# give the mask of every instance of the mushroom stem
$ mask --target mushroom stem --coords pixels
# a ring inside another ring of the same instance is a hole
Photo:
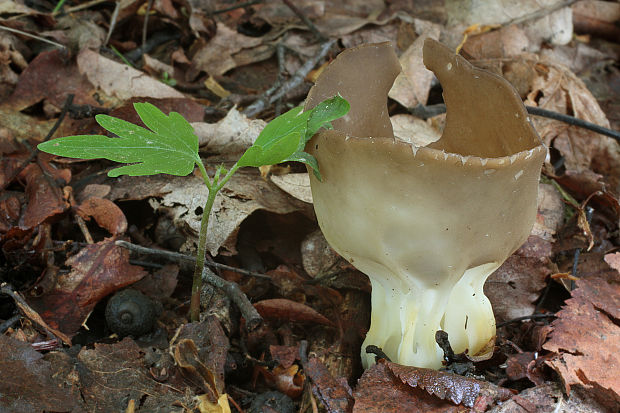
[[[450,286],[450,277],[436,277],[447,281],[431,287],[416,281],[422,278],[411,275],[404,277],[370,277],[372,288],[371,302],[373,309],[380,308],[382,312],[373,312],[371,316],[371,324],[362,348],[372,344],[381,348],[386,354],[395,355],[399,363],[435,369],[441,367],[442,352],[434,339],[436,330],[444,330],[449,334],[451,346],[456,353],[467,352],[474,355],[485,348],[485,344],[495,338],[495,324],[491,305],[483,292],[484,281],[498,267],[498,263],[488,263],[465,271],[461,278]],[[362,361],[366,369],[374,360],[374,355],[362,353]]]

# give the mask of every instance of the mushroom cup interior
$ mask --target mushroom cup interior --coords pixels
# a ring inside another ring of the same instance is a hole
[[[509,83],[500,77],[476,68],[438,42],[427,39],[424,46],[424,64],[437,75],[443,87],[447,111],[446,126],[440,139],[426,146],[417,146],[394,138],[387,108],[387,94],[401,68],[390,43],[366,45],[344,51],[324,71],[308,95],[306,109],[339,92],[350,103],[351,109],[346,116],[333,122],[334,129],[319,132],[307,143],[306,150],[317,158],[323,180],[319,181],[310,173],[314,206],[319,224],[327,240],[336,251],[369,276],[372,286],[372,306],[371,325],[362,348],[362,361],[365,367],[373,363],[374,356],[365,354],[364,348],[371,344],[378,346],[396,363],[439,369],[444,354],[434,340],[436,331],[445,330],[455,352],[490,357],[495,336],[495,321],[490,303],[483,293],[484,282],[528,237],[535,218],[539,174],[546,150],[530,123],[521,100]]]

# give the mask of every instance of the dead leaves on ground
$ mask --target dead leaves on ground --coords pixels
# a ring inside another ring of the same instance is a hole
[[[220,322],[210,316],[198,324],[186,324],[174,289],[185,288],[182,266],[171,265],[150,272],[130,264],[127,252],[114,245],[112,240],[126,235],[167,248],[193,250],[206,194],[200,179],[164,177],[105,179],[105,163],[55,159],[43,154],[21,171],[20,165],[33,154],[29,150],[49,132],[70,92],[78,104],[135,122],[132,102],[149,101],[166,112],[177,111],[193,123],[209,170],[232,160],[255,140],[266,121],[244,117],[242,108],[279,77],[285,80],[319,49],[313,34],[283,2],[265,2],[215,15],[209,13],[231,6],[227,1],[187,4],[169,0],[153,2],[146,39],[175,34],[164,46],[148,51],[143,62],[132,57],[142,41],[140,30],[145,21],[146,1],[130,0],[119,3],[117,26],[110,25],[110,5],[54,16],[10,0],[0,2],[0,24],[34,33],[68,46],[67,51],[41,51],[39,42],[0,30],[0,152],[0,183],[9,189],[0,197],[0,241],[9,279],[17,282],[30,273],[23,295],[39,313],[23,306],[24,322],[0,338],[7,349],[0,357],[14,381],[0,381],[0,407],[15,411],[78,409],[121,412],[132,405],[137,411],[187,411],[192,408],[223,413],[241,393],[229,394],[235,373],[264,391],[274,389],[308,401],[309,389],[327,411],[491,411],[496,412],[606,410],[619,403],[620,384],[610,367],[618,363],[618,273],[605,267],[602,257],[617,271],[620,267],[616,256],[620,184],[620,151],[612,139],[555,121],[532,117],[535,127],[553,153],[546,172],[566,193],[560,193],[550,184],[541,184],[537,224],[529,240],[489,279],[486,290],[500,321],[532,314],[550,277],[569,270],[576,248],[587,248],[583,222],[568,219],[578,204],[566,205],[568,193],[580,203],[596,193],[588,205],[596,207],[587,235],[594,241],[593,253],[582,253],[576,273],[583,277],[561,311],[544,300],[541,310],[559,317],[550,325],[532,320],[500,328],[501,339],[515,339],[510,351],[503,340],[497,353],[506,359],[495,379],[512,388],[534,386],[515,395],[486,381],[380,362],[359,377],[358,347],[368,325],[368,282],[329,248],[313,223],[307,176],[301,169],[272,169],[262,174],[248,170],[234,176],[215,204],[208,247],[212,255],[238,255],[227,259],[236,266],[254,252],[271,282],[224,272],[224,276],[239,282],[267,322],[260,330],[244,337],[242,323],[225,297],[218,296],[206,310],[222,317]],[[348,1],[341,4],[305,0],[295,3],[326,37],[338,38],[346,48],[365,42],[393,41],[404,70],[390,93],[394,128],[399,139],[438,139],[444,116],[424,121],[402,112],[419,104],[435,103],[439,92],[430,73],[420,63],[420,46],[425,36],[442,39],[455,48],[467,31],[462,54],[510,80],[527,104],[571,115],[605,126],[618,125],[617,50],[600,46],[595,37],[608,38],[618,31],[611,24],[620,11],[616,3],[581,1],[572,6],[574,24],[580,35],[571,39],[570,10],[558,0],[546,2],[542,15],[540,1],[481,2],[468,8],[453,2]],[[43,325],[68,344],[105,296],[129,284],[171,307],[160,326],[172,340],[168,349],[148,349],[129,339],[110,344],[99,342],[72,355],[54,351],[42,357],[31,348],[43,348],[49,340],[31,324]],[[91,117],[73,108],[55,136],[102,132]],[[136,68],[123,63],[103,46],[115,46]],[[308,360],[299,354],[299,340],[311,339]],[[551,367],[556,371],[563,388],[549,384]],[[297,104],[305,89],[287,95],[288,103]],[[21,405],[8,395],[21,393],[29,400]],[[66,261],[53,263],[53,253],[66,252]],[[91,245],[76,244],[89,236],[95,238]],[[278,63],[277,48],[286,50]],[[247,353],[237,340],[246,341]]]

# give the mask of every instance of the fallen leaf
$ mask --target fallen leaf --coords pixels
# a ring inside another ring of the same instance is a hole
[[[51,363],[43,359],[43,355],[33,349],[30,343],[22,342],[0,334],[0,362],[3,378],[0,382],[0,411],[16,413],[28,413],[44,411],[64,412],[73,411],[79,411],[81,407],[76,400],[80,399],[78,388],[65,383],[54,374],[56,367]]]
[[[262,43],[262,39],[259,38],[246,36],[231,29],[222,23],[217,23],[216,35],[198,48],[192,59],[192,63],[196,71],[204,71],[211,76],[218,76],[238,66],[235,60],[234,55],[243,49],[256,47]]]
[[[268,299],[255,302],[254,306],[262,317],[266,318],[289,321],[324,325],[329,326],[334,325],[330,320],[312,308],[304,304],[286,299]]]
[[[261,366],[256,367],[263,377],[267,385],[292,398],[297,398],[302,394],[305,380],[305,376],[299,369],[298,365],[293,364],[287,368],[280,366],[275,367],[273,370],[269,370]]]
[[[57,108],[61,109],[68,94],[74,94],[74,104],[88,104],[97,106],[97,101],[90,95],[94,92],[92,85],[78,70],[77,66],[66,56],[59,49],[40,53],[21,74],[15,90],[4,106],[20,111],[45,99]]]
[[[201,122],[191,123],[199,140],[199,145],[201,149],[210,153],[221,154],[233,154],[243,152],[252,145],[267,123],[259,119],[250,119],[233,107],[229,111],[224,118],[217,122],[212,124]]]
[[[543,348],[558,353],[557,357],[547,363],[556,370],[563,380],[567,393],[573,385],[580,385],[599,395],[615,398],[616,403],[620,403],[620,377],[615,366],[620,366],[620,328],[616,322],[620,317],[620,277],[617,273],[606,279],[594,277],[576,281],[577,288],[572,293],[572,298],[566,301],[566,306],[557,314],[558,318],[551,325],[553,329]]]
[[[304,365],[305,373],[312,383],[312,390],[315,395],[327,409],[331,413],[339,413],[352,412],[354,401],[351,389],[344,378],[336,379],[332,376],[327,368],[318,357],[309,357],[308,362]]]
[[[396,412],[419,413],[459,413],[462,409],[449,402],[440,399],[419,388],[413,388],[402,381],[394,375],[386,364],[380,363],[372,366],[364,372],[358,383],[354,392],[355,403],[353,409],[353,413],[377,413]]]
[[[115,245],[113,240],[107,239],[98,243],[86,246],[75,255],[66,260],[66,265],[73,267],[68,274],[60,274],[53,271],[48,271],[38,284],[44,291],[39,297],[27,297],[27,301],[43,318],[51,326],[71,336],[77,332],[95,306],[101,299],[123,287],[131,284],[142,278],[146,274],[141,267],[129,265],[129,252],[124,248]]]
[[[87,49],[83,49],[77,57],[77,62],[80,73],[83,73],[94,86],[99,88],[105,92],[108,96],[115,96],[122,100],[126,100],[135,97],[168,98],[184,98],[183,94],[169,86],[149,76],[145,73],[102,56],[93,50]]]
[[[294,346],[272,345],[269,346],[269,351],[271,355],[272,359],[278,361],[281,366],[286,369],[293,365],[294,361],[299,360],[299,344]]]
[[[60,214],[67,210],[69,206],[65,195],[57,184],[49,176],[62,182],[69,183],[71,176],[69,169],[59,169],[53,168],[43,162],[39,162],[41,163],[28,165],[19,176],[26,180],[26,187],[25,191],[27,203],[25,210],[20,218],[19,224],[20,228],[25,230],[33,228],[50,218]],[[46,170],[45,175],[42,171],[40,165],[44,165]]]
[[[427,101],[432,82],[434,78],[434,74],[424,66],[422,58],[422,47],[426,38],[431,38],[439,41],[440,25],[432,25],[413,42],[399,58],[402,70],[396,78],[389,92],[388,96],[397,101],[407,108],[414,107],[419,104],[425,105]]]
[[[105,229],[113,235],[123,234],[127,229],[127,220],[121,209],[113,202],[104,198],[90,197],[77,206],[76,209],[77,214],[87,221],[91,218],[94,218],[98,225]]]
[[[80,391],[89,411],[106,412],[125,412],[130,399],[140,404],[140,411],[176,411],[173,407],[180,400],[184,399],[181,391],[157,382],[151,378],[148,373],[148,363],[145,359],[144,353],[132,339],[126,338],[120,342],[112,344],[95,343],[93,348],[82,348],[77,357],[78,363],[77,368],[81,384]]]
[[[473,407],[479,397],[489,397],[495,401],[504,401],[509,399],[513,395],[510,391],[487,382],[446,372],[423,368],[404,366],[386,361],[384,361],[389,370],[404,383],[412,387],[418,387],[425,390],[430,394],[434,395],[444,400],[448,400],[456,404],[462,404],[468,407]]]

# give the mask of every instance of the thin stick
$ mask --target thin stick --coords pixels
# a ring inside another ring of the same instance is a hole
[[[268,104],[270,105],[282,97],[287,93],[301,84],[309,72],[315,67],[317,63],[325,57],[331,48],[336,43],[336,39],[332,39],[322,44],[318,54],[314,56],[309,60],[286,82],[280,87],[278,91],[269,96],[262,96],[244,110],[244,115],[251,117],[261,112]]]
[[[288,6],[291,11],[297,15],[310,30],[315,36],[319,41],[323,42],[328,39],[323,35],[309,18],[297,7],[289,0],[283,0],[284,4]]]
[[[176,252],[150,248],[138,245],[122,240],[116,240],[115,244],[135,252],[163,257],[175,261],[187,261],[195,263],[196,258],[192,256]],[[263,274],[215,262],[206,262],[205,265],[216,268],[232,271],[244,275],[270,280],[272,279],[269,275]]]
[[[620,142],[620,132],[615,131],[595,124],[575,117],[548,110],[537,107],[525,106],[528,113],[532,115],[548,118],[560,121],[570,125],[593,131],[600,134],[610,137]],[[410,113],[423,119],[426,119],[446,112],[446,108],[445,104],[437,104],[428,106],[420,105],[408,109]]]
[[[206,267],[204,267],[202,273],[202,279],[217,288],[223,290],[230,299],[236,304],[246,321],[246,330],[251,331],[263,323],[263,319],[249,300],[236,283],[227,281],[219,277]]]
[[[66,46],[63,45],[59,43],[49,40],[40,36],[29,33],[21,30],[8,27],[1,25],[0,26],[0,30],[4,30],[10,32],[18,34],[25,36],[53,45],[62,49],[66,49]]]
[[[519,317],[500,323],[496,325],[496,328],[500,328],[510,324],[515,323],[521,321],[528,320],[532,319],[533,320],[552,318],[558,317],[554,314],[530,314],[532,315],[528,315]]]

